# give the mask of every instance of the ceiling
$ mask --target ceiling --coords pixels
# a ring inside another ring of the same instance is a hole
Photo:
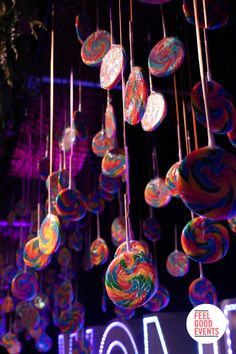
[[[99,68],[91,68],[82,63],[80,55],[81,45],[76,36],[74,23],[76,15],[85,9],[94,31],[97,21],[100,28],[109,30],[109,0],[103,0],[73,0],[57,0],[55,4],[55,73],[53,163],[55,171],[59,166],[59,145],[61,134],[69,117],[70,72],[73,67],[74,79],[74,109],[77,109],[79,102],[79,81],[82,87],[82,111],[88,133],[88,140],[75,143],[72,168],[77,187],[86,196],[97,187],[102,159],[94,155],[91,149],[92,138],[101,128],[106,100],[106,92],[99,87]],[[5,146],[0,156],[1,176],[1,186],[0,217],[5,220],[24,193],[28,196],[31,209],[36,209],[39,192],[41,203],[46,201],[46,190],[44,181],[39,182],[38,163],[45,153],[46,138],[49,133],[50,95],[50,43],[51,3],[45,0],[40,4],[38,14],[47,27],[47,31],[40,31],[38,41],[29,44],[34,68],[28,77],[28,85],[24,95],[19,97],[15,105],[14,117],[15,121],[12,128],[5,138]],[[150,210],[144,200],[143,194],[147,182],[153,177],[151,153],[156,148],[160,176],[164,178],[168,170],[178,159],[178,148],[176,124],[176,111],[173,87],[173,76],[163,78],[153,78],[153,86],[165,94],[168,107],[168,114],[161,126],[152,133],[147,133],[142,130],[140,124],[133,126],[126,124],[126,130],[130,162],[130,178],[131,194],[130,217],[135,236],[138,239],[142,233],[139,222],[148,217]],[[170,304],[164,311],[187,311],[192,308],[188,298],[188,287],[192,280],[198,277],[199,272],[197,263],[191,262],[189,272],[185,277],[177,279],[170,276],[166,270],[165,264],[167,256],[174,250],[174,228],[177,224],[179,237],[184,225],[192,218],[190,212],[179,199],[173,198],[165,208],[152,209],[161,226],[162,237],[155,246],[149,242],[151,248],[156,247],[158,273],[160,282],[167,287],[170,293]],[[190,97],[191,87],[200,80],[197,54],[195,28],[184,19],[181,0],[173,0],[163,5],[168,35],[176,35],[184,42],[186,49],[186,56],[182,67],[176,74],[179,103],[182,149],[185,156],[186,150],[182,104],[182,98],[186,103],[187,126],[190,136],[192,151],[194,147],[194,141]],[[230,22],[223,28],[209,32],[209,45],[213,79],[223,85],[236,103],[236,74],[234,50],[236,39],[235,2],[230,0]],[[88,247],[86,240],[83,252],[74,254],[74,260],[77,270],[74,282],[78,282],[79,300],[86,305],[86,325],[104,324],[114,316],[112,303],[108,303],[108,311],[104,314],[101,309],[102,275],[107,265],[84,271],[83,257]],[[133,0],[134,58],[135,64],[141,66],[148,78],[147,58],[150,50],[163,36],[159,5],[150,5]],[[219,300],[236,296],[234,281],[236,274],[235,260],[236,238],[225,223],[231,237],[230,249],[224,259],[213,264],[204,266],[204,273],[216,285]],[[110,225],[119,212],[119,203],[116,199],[106,203],[105,209],[101,214],[101,233],[107,241],[112,256],[115,250],[110,239]],[[127,58],[125,73],[126,80],[129,74],[129,37],[128,33],[129,9],[129,2],[122,0],[122,39]],[[121,88],[119,85],[111,91],[112,102],[116,111],[118,130],[118,145],[123,146],[123,134]],[[94,215],[87,216],[80,224],[84,238],[88,239],[88,223],[91,222],[91,238],[96,238],[96,219]],[[113,29],[115,41],[119,43],[118,0],[112,0]],[[217,135],[215,141],[221,146],[235,155],[235,151],[226,137]],[[207,144],[206,129],[197,123],[198,141],[199,147]],[[5,236],[2,241],[5,250],[11,241],[6,237],[14,233],[12,229],[1,226],[0,232]],[[64,228],[65,235],[75,227],[74,223]],[[16,247],[19,231],[16,227],[14,242],[12,248]],[[137,317],[144,313],[144,309],[137,309]],[[40,96],[41,100],[42,115],[40,115]],[[150,43],[147,41],[150,33]],[[57,264],[55,259],[52,264]]]

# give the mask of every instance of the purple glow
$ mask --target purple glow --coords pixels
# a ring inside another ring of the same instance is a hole
[[[28,222],[24,222],[22,221],[10,223],[10,224],[6,221],[0,221],[0,227],[31,227],[32,224]]]

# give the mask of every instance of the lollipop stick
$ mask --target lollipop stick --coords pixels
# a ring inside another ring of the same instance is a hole
[[[167,37],[167,33],[165,20],[163,6],[164,5],[160,4],[161,14],[162,25],[163,31],[163,37],[165,38]]]
[[[200,277],[202,278],[204,276],[203,273],[203,267],[202,263],[199,263],[199,267]]]
[[[112,1],[110,0],[109,3],[109,14],[110,26],[111,42],[111,47],[113,44],[113,28],[112,13]]]
[[[208,36],[206,28],[208,27],[207,13],[206,4],[205,0],[202,0],[203,6],[204,22],[205,28],[203,29],[204,37],[204,41],[205,51],[206,59],[207,73],[207,77],[208,81],[212,80],[211,68],[210,67],[209,51],[208,40]]]
[[[126,239],[127,251],[130,251],[130,233],[129,233],[130,231],[129,226],[130,228],[129,219],[129,214],[128,201],[127,194],[124,195],[125,212],[125,223],[126,235]]]
[[[132,0],[130,0],[130,13],[129,30],[129,35],[130,51],[130,65],[131,71],[134,65],[134,56],[133,39],[133,7]]]
[[[182,105],[183,115],[184,127],[185,139],[186,149],[187,155],[190,153],[188,143],[188,133],[187,126],[186,111],[186,107],[184,97],[182,97]]]
[[[41,219],[40,214],[41,210],[40,212],[40,202],[38,202],[37,205],[37,231],[39,236],[39,233],[41,220],[39,219]]]
[[[153,169],[154,177],[159,177],[159,170],[158,165],[157,152],[155,147],[154,146],[152,153],[152,165]]]
[[[179,108],[178,99],[177,87],[176,80],[176,76],[174,72],[173,77],[174,87],[175,105],[176,111],[177,129],[178,147],[179,162],[180,161],[182,161],[182,150],[181,141],[180,124]]]
[[[97,227],[97,237],[99,240],[100,236],[100,221],[99,212],[96,213]]]
[[[80,62],[79,64],[79,78],[80,76],[79,85],[79,96],[78,111],[81,112],[82,112],[82,83],[81,79],[80,75],[81,77],[81,73]]]
[[[178,251],[178,239],[177,230],[177,226],[175,223],[175,251]]]
[[[150,92],[152,93],[153,91],[153,87],[152,78],[151,74],[150,69],[148,69],[149,79]],[[148,48],[150,52],[150,34],[149,31],[147,36],[148,42]]]
[[[69,163],[69,188],[71,188],[72,184],[72,166],[73,148],[73,110],[73,73],[73,69],[71,69],[70,78],[70,150],[71,150],[70,154]]]
[[[152,219],[154,216],[154,211],[152,207],[150,205],[149,208],[149,215]]]

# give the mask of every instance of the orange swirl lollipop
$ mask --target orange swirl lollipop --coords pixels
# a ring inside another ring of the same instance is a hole
[[[47,255],[49,255],[55,252],[58,248],[60,244],[60,224],[59,220],[56,216],[52,214],[48,214],[45,218],[41,224],[39,234],[39,248],[41,252]]]
[[[97,239],[93,241],[90,247],[90,258],[93,265],[100,265],[104,264],[107,260],[109,255],[109,250],[106,243],[102,238],[98,237]]]
[[[144,196],[146,203],[152,207],[156,208],[165,206],[169,203],[171,199],[171,195],[165,184],[165,180],[159,177],[155,177],[157,178],[151,180],[146,186],[144,193]]]
[[[27,267],[32,269],[35,270],[39,270],[44,268],[49,264],[51,260],[51,256],[42,252],[39,247],[39,239],[40,238],[36,237],[27,242],[24,248],[23,252],[23,256],[24,262]]]

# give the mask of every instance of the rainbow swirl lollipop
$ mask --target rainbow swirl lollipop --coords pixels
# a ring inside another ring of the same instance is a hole
[[[158,177],[154,179],[153,179],[147,184],[144,192],[144,196],[146,203],[152,207],[156,208],[165,206],[169,203],[171,199],[171,195],[169,191],[166,186],[165,181],[164,179]]]
[[[12,348],[14,348],[18,342],[20,344],[17,337],[14,333],[10,332],[8,332],[4,334],[1,339],[1,345],[3,345],[7,350],[10,354]],[[19,351],[15,352],[17,353],[17,354],[21,352]]]
[[[37,351],[42,352],[49,352],[52,347],[53,342],[52,341],[51,337],[49,336],[45,333],[44,333],[38,338],[37,339],[35,343],[35,348],[36,346]]]
[[[196,306],[202,304],[211,304],[216,305],[217,301],[217,295],[216,290],[214,286],[209,280],[204,277],[199,277],[192,282],[189,287],[189,299],[193,306]]]
[[[234,156],[227,152],[219,148],[203,147],[189,154],[182,162],[179,168],[178,181],[179,194],[182,200],[187,207],[195,213],[204,217],[216,220],[224,220],[236,216],[236,160]]]
[[[105,263],[108,259],[109,254],[109,250],[106,243],[103,239],[99,237],[93,241],[90,247],[90,258],[93,265],[101,265]]]
[[[132,125],[138,124],[141,120],[144,114],[146,107],[148,95],[148,91],[146,82],[141,68],[135,65],[132,69],[125,87],[125,98],[124,102],[125,116],[125,121]]]
[[[147,257],[148,259],[149,255],[149,248],[147,244],[144,240],[136,241],[138,240],[131,240],[130,243],[130,250],[137,253],[141,253]],[[122,242],[118,247],[115,253],[114,258],[117,257],[124,252],[128,251],[127,250],[127,246],[126,242]]]
[[[231,230],[235,233],[236,233],[236,217],[226,220],[228,221],[228,224]]]
[[[116,136],[116,129],[117,131],[116,122],[116,118],[114,108],[111,103],[109,103],[106,108],[105,115],[105,128],[106,136],[111,139]]]
[[[90,20],[86,14],[86,13],[83,12],[76,16],[75,23],[75,27],[77,38],[79,41],[82,46],[84,42],[87,37],[92,33]]]
[[[60,142],[60,147],[62,151],[68,151],[71,149],[71,145],[74,145],[78,138],[77,130],[74,128],[69,127],[65,128],[62,134],[62,136]]]
[[[62,217],[64,221],[76,221],[80,220],[85,216],[86,212],[86,208],[85,204],[84,199],[80,192],[75,189],[67,188],[61,191],[57,196],[56,201],[56,208],[58,215]]]
[[[87,210],[92,213],[95,214],[100,213],[104,210],[105,206],[105,203],[101,196],[99,192],[93,192],[95,193],[90,193],[87,198]]]
[[[110,34],[106,31],[102,30],[97,30],[97,31],[89,35],[89,36],[84,42],[81,49],[81,57],[84,64],[91,66],[99,66],[102,62],[103,58],[109,50],[111,45],[111,38]]]
[[[156,92],[152,92],[148,97],[147,104],[145,112],[141,121],[141,125],[143,130],[149,132],[153,131],[158,128],[163,121],[167,114],[167,105],[166,101],[164,97],[161,93]]]
[[[134,318],[135,313],[135,309],[131,309],[123,308],[116,306],[115,305],[114,310],[116,317],[122,320],[127,320],[132,318],[133,316]]]
[[[102,173],[106,176],[113,178],[116,178],[122,176],[125,172],[125,154],[123,149],[119,148],[116,148],[109,151],[107,151],[102,160]]]
[[[182,64],[185,56],[185,51],[184,44],[176,37],[165,37],[154,46],[149,55],[148,62],[149,69],[151,73],[155,76],[159,77],[163,77],[168,76],[175,72]]]
[[[112,193],[114,194],[109,193],[102,189],[99,190],[100,194],[100,195],[104,200],[109,202],[117,198],[117,193]]]
[[[168,189],[172,197],[179,197],[178,184],[178,170],[180,166],[181,162],[179,161],[177,162],[171,166],[166,175],[165,181],[167,189]]]
[[[59,220],[56,216],[52,214],[48,214],[44,219],[41,224],[39,234],[39,248],[41,252],[47,255],[49,255],[57,251],[58,248],[60,244],[60,238],[61,240],[60,231],[60,224]]]
[[[32,300],[36,297],[39,287],[38,282],[34,274],[27,272],[22,272],[17,274],[14,278],[12,282],[11,289],[13,296],[21,300]]]
[[[124,308],[134,309],[143,305],[148,301],[149,301],[156,291],[158,286],[157,275],[152,263],[150,263],[144,254],[132,251],[128,252],[123,252],[110,263],[106,272],[105,285],[108,296],[113,302],[117,306]]]
[[[112,241],[115,246],[118,246],[125,241],[126,235],[125,221],[125,217],[122,215],[120,215],[113,220],[111,227],[111,233]]]
[[[176,250],[169,254],[166,262],[166,266],[168,273],[174,277],[183,277],[188,272],[189,268],[189,261],[187,257],[183,252]]]
[[[202,2],[197,3],[198,10],[199,26],[202,28],[206,28],[212,30],[220,28],[228,23],[229,15],[229,9],[228,0],[205,0],[206,5],[207,21],[207,26],[205,26],[203,6]],[[193,0],[183,0],[183,10],[186,20],[190,23],[194,25],[195,23],[194,15]]]
[[[142,306],[146,309],[152,312],[157,312],[168,306],[170,299],[170,295],[168,290],[163,285],[159,284],[156,292],[152,298],[146,303]]]
[[[71,334],[76,332],[79,328],[78,316],[73,313],[75,312],[71,311],[64,311],[60,314],[58,322],[58,326],[61,332],[67,334]]]
[[[44,268],[49,264],[51,260],[51,256],[42,252],[39,247],[39,239],[40,238],[36,237],[27,242],[24,248],[23,255],[24,262],[27,267],[32,269],[35,270],[39,270]]]
[[[125,63],[125,52],[122,46],[120,45],[115,45],[113,44],[109,50],[105,55],[102,60],[101,66],[100,69],[100,82],[101,88],[108,90],[109,90],[115,87],[118,82],[120,81],[121,77],[122,70],[124,69]]]
[[[101,173],[99,176],[99,185],[101,188],[101,189],[110,194],[116,193],[118,191],[119,185],[119,180],[115,178],[108,177]]]
[[[57,285],[55,293],[56,297],[56,302],[61,309],[66,310],[69,308],[70,304],[73,300],[73,290],[72,285],[70,281],[65,281],[60,284]]]
[[[92,143],[92,149],[93,153],[97,156],[102,157],[106,154],[106,152],[110,150],[114,147],[111,139],[107,137],[105,129],[101,129],[93,138]]]
[[[68,267],[70,263],[72,258],[71,253],[71,252],[68,248],[64,247],[62,247],[59,251],[57,255],[57,260],[58,264],[62,267]]]
[[[149,240],[153,242],[160,240],[161,236],[161,228],[159,222],[153,217],[149,217],[143,221],[143,226],[144,236]]]
[[[222,134],[228,133],[232,130],[234,122],[236,121],[236,111],[234,106],[228,95],[222,86],[212,80],[207,82],[207,99],[209,111],[209,115],[211,131],[215,133]],[[191,94],[191,98],[192,104],[197,120],[201,123],[206,127],[206,118],[204,104],[202,89],[202,85],[200,81],[194,87]]]
[[[202,263],[212,263],[217,261],[223,258],[226,254],[229,248],[229,235],[227,230],[223,224],[212,220],[201,217],[197,217],[190,221],[184,228],[182,232],[181,239],[181,243],[184,251],[188,257],[195,261]]]

